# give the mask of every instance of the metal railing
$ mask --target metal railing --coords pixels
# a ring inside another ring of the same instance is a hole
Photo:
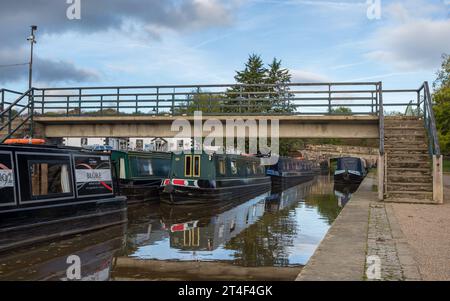
[[[385,94],[393,93],[398,94],[409,94],[414,95],[415,99],[411,101],[407,107],[406,111],[404,115],[416,116],[420,118],[423,118],[424,122],[425,129],[427,133],[429,148],[429,152],[430,156],[435,155],[441,155],[439,143],[438,134],[433,108],[433,101],[428,82],[424,82],[419,89],[397,90],[383,90],[384,95]]]
[[[379,83],[295,83],[283,85],[189,85],[167,86],[89,87],[35,89],[33,98],[36,113],[41,115],[62,116],[92,115],[96,116],[113,115],[170,115],[174,116],[190,114],[197,110],[201,110],[204,115],[233,115],[237,114],[258,115],[326,115],[331,114],[378,115],[379,107]],[[341,107],[348,108],[344,111]]]
[[[423,86],[419,90],[419,99],[422,92],[423,94],[423,114],[425,126],[428,136],[429,149],[430,155],[440,156],[441,154],[438,135],[433,107],[433,102],[428,82],[424,82]]]

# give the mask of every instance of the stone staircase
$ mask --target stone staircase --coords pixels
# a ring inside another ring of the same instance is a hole
[[[386,117],[385,122],[385,138],[386,168],[386,201],[404,202],[413,203],[428,203],[433,201],[433,188],[432,161],[429,154],[426,133],[423,120],[416,117]]]

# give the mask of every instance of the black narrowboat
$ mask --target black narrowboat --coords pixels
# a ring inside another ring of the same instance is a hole
[[[120,224],[126,222],[126,197],[115,196],[114,183],[112,176],[111,159],[109,154],[92,152],[74,148],[40,145],[2,145],[0,147],[0,252],[25,245],[83,232]]]
[[[336,169],[334,173],[334,179],[335,183],[357,184],[361,183],[367,174],[367,169],[365,160],[360,158],[352,157],[343,157],[337,159],[337,165]]]
[[[159,201],[159,195],[161,188],[162,180],[169,176],[171,165],[171,153],[159,152],[116,151],[112,151],[112,158],[114,166],[114,170],[118,183],[119,193],[127,197],[128,204],[133,204],[145,202]]]
[[[272,181],[272,190],[283,190],[293,186],[313,180],[317,172],[314,168],[313,163],[307,160],[287,157],[280,157],[277,163],[273,165],[266,168],[267,175],[271,177]]]
[[[271,185],[270,177],[266,176],[264,167],[261,163],[261,159],[253,156],[248,156],[229,154],[209,154],[205,152],[197,154],[193,151],[179,154],[172,154],[171,174],[169,178],[165,179],[162,184],[164,188],[161,194],[161,201],[172,204],[196,204],[235,200],[245,200],[263,193],[270,191]]]

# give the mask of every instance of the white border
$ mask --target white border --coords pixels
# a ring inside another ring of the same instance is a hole
[[[74,187],[73,176],[74,178],[73,164],[72,159],[70,154],[64,154],[62,153],[60,154],[40,152],[16,152],[15,154],[15,158],[18,163],[18,155],[27,155],[38,156],[40,155],[58,157],[67,157],[69,158],[71,174],[71,185],[72,195],[70,196],[58,198],[42,199],[33,201],[33,200],[26,201],[22,201],[21,190],[20,176],[20,172],[18,170],[18,179],[19,205],[25,205],[29,204],[49,202],[58,201],[62,200],[75,199]],[[29,170],[27,169],[26,171],[28,177]]]
[[[16,176],[17,174],[15,168],[15,161],[13,156],[12,151],[0,151],[0,154],[10,154],[11,166],[13,173],[13,179],[14,183],[13,187],[14,197],[14,201],[11,203],[0,203],[0,207],[12,206],[16,206],[17,204],[16,185]]]

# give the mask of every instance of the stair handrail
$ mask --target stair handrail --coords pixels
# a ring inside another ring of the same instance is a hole
[[[20,128],[31,118],[32,118],[33,112],[30,112],[24,119],[16,128],[12,129],[12,122],[22,115],[23,112],[31,107],[32,100],[25,105],[20,105],[19,102],[25,97],[30,95],[34,88],[31,88],[22,94],[4,110],[0,112],[0,121],[1,119],[4,123],[0,125],[0,131],[1,131],[8,127],[8,132],[5,136],[0,138],[0,143],[11,137],[16,131]],[[21,107],[23,109],[18,110],[16,114],[12,117],[12,112],[15,106]],[[3,89],[2,88],[2,92],[7,90]],[[6,122],[3,121],[6,117]]]
[[[379,108],[379,131],[380,139],[379,144],[380,155],[384,155],[385,151],[385,143],[384,114],[383,92],[382,82],[379,82],[378,85]]]
[[[428,81],[425,81],[421,89],[424,89],[424,118],[426,129],[428,133],[430,150],[432,155],[440,156],[441,154],[438,133],[436,125],[436,121],[434,112],[433,107],[433,101],[430,90]],[[428,114],[428,123],[427,120],[427,112]]]

